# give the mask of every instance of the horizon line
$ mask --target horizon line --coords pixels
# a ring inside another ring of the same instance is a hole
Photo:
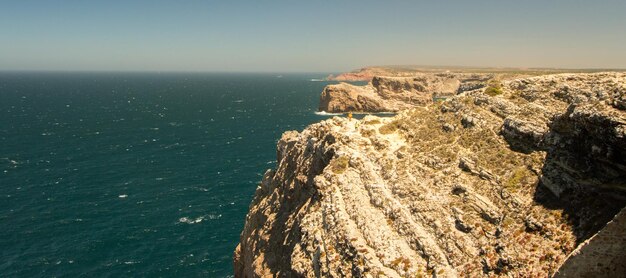
[[[261,70],[168,70],[136,69],[45,69],[0,69],[0,73],[18,72],[29,73],[159,73],[157,74],[166,73],[236,73],[247,74],[254,73],[277,74],[304,73],[316,73],[323,74],[346,73],[357,72],[363,69],[370,68],[400,68],[416,70],[423,69],[458,69],[469,70],[473,69],[478,70],[520,70],[524,71],[541,70],[581,71],[626,71],[626,67],[618,68],[606,67],[527,67],[505,66],[475,66],[453,65],[413,65],[409,64],[401,65],[376,65],[364,66],[343,71],[341,70],[321,71],[315,70],[310,71],[304,70],[286,70],[282,71],[278,70],[265,71]]]

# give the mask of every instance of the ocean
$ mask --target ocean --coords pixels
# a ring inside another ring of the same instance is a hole
[[[67,277],[86,276],[109,277],[132,276],[183,277],[232,277],[232,257],[253,194],[265,171],[276,165],[276,142],[284,131],[296,130],[329,117],[315,114],[320,93],[327,82],[312,82],[326,74],[285,74],[149,73],[67,73],[1,72],[0,78],[0,276],[39,277]]]

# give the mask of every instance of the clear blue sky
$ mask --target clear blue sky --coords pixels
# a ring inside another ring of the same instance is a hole
[[[134,70],[167,71],[343,71],[370,65],[444,65],[517,67],[626,68],[626,1],[553,0],[549,1],[260,1],[146,1],[90,0],[62,1],[0,0],[0,70]]]

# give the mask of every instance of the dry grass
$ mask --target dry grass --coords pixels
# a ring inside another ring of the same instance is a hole
[[[404,257],[399,257],[397,258],[391,262],[392,267],[397,269],[401,264],[404,271],[408,271],[408,270],[411,266],[411,262],[408,258]]]

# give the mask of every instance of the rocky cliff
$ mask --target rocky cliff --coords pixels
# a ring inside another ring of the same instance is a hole
[[[490,74],[438,73],[417,73],[410,77],[399,77],[379,76],[373,77],[367,86],[358,86],[344,83],[329,85],[325,87],[320,97],[319,111],[338,113],[339,112],[395,112],[418,106],[422,106],[433,101],[433,98],[451,96],[463,91],[481,88],[487,86],[489,80],[494,79],[495,75]]]
[[[330,75],[325,79],[333,81],[369,81],[376,76],[406,77],[409,77],[419,73],[424,70],[415,68],[411,69],[402,67],[402,68],[386,66],[377,66],[373,67],[367,67],[356,70],[351,72],[347,72],[336,75]]]
[[[508,80],[496,85],[457,90],[455,95],[443,102],[429,103],[404,111],[391,118],[366,117],[360,121],[336,117],[310,126],[301,132],[287,131],[278,142],[277,168],[266,172],[252,202],[234,259],[235,274],[239,277],[275,276],[336,277],[457,277],[496,276],[539,277],[552,276],[563,266],[558,275],[572,274],[570,265],[593,261],[583,256],[589,252],[602,252],[603,248],[580,248],[573,257],[570,253],[604,227],[626,204],[626,73],[600,73],[596,74],[563,74]],[[377,91],[424,90],[403,81],[391,85],[378,83]],[[593,246],[595,236],[586,243]]]

